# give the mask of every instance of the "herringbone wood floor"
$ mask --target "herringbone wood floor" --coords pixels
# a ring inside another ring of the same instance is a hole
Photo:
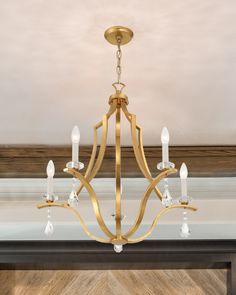
[[[196,295],[205,294],[217,295],[226,294],[226,270],[124,270],[69,270],[50,271],[46,270],[28,271],[18,271],[0,271],[0,294],[3,295],[137,295],[178,295]]]

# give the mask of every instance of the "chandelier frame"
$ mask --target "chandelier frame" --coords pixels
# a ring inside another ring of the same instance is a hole
[[[109,101],[110,108],[100,121],[94,127],[94,133],[93,146],[90,160],[84,176],[79,171],[83,168],[83,164],[70,162],[63,171],[72,175],[80,181],[80,185],[76,191],[76,196],[78,196],[84,187],[89,195],[97,222],[100,228],[107,238],[106,239],[95,235],[89,230],[84,220],[79,212],[78,208],[73,207],[67,202],[59,202],[54,199],[46,198],[46,202],[37,205],[38,208],[54,207],[65,208],[72,212],[78,219],[83,229],[90,238],[99,242],[117,245],[122,245],[132,243],[137,243],[149,237],[158,223],[159,219],[170,210],[175,209],[186,209],[194,211],[198,209],[189,205],[187,201],[179,204],[169,205],[158,212],[155,217],[147,232],[139,237],[133,238],[132,237],[140,227],[146,210],[146,206],[152,192],[154,192],[158,200],[162,201],[164,197],[162,193],[157,186],[161,180],[178,171],[170,165],[166,167],[162,165],[163,168],[158,175],[153,178],[149,169],[145,155],[142,138],[142,128],[136,123],[136,115],[129,112],[127,106],[129,102],[127,96],[122,92],[125,84],[120,81],[121,71],[121,51],[120,46],[129,43],[133,36],[133,32],[130,29],[119,26],[108,28],[104,35],[108,42],[118,46],[117,55],[117,66],[116,70],[117,74],[117,82],[112,84],[116,92],[110,96]],[[124,234],[122,231],[122,219],[121,204],[122,200],[121,185],[121,114],[122,112],[130,125],[131,137],[134,155],[140,170],[149,183],[143,196],[140,202],[139,209],[134,222]],[[107,144],[108,129],[109,119],[114,115],[115,117],[115,178],[116,182],[115,191],[115,200],[116,204],[115,213],[115,232],[113,233],[106,224],[101,213],[99,201],[95,192],[90,182],[97,174],[103,162]],[[101,138],[101,143],[98,151],[97,133],[100,128],[102,129]]]
[[[91,158],[84,176],[79,171],[77,168],[65,168],[64,171],[72,175],[80,181],[80,185],[76,193],[79,194],[84,187],[87,191],[92,203],[94,213],[99,226],[108,239],[101,238],[91,233],[78,210],[67,203],[50,201],[38,205],[38,209],[49,207],[59,207],[69,209],[78,218],[83,229],[89,237],[99,242],[106,243],[110,243],[116,245],[121,245],[140,242],[150,236],[162,215],[173,209],[188,209],[194,211],[198,210],[195,207],[185,204],[172,205],[159,211],[153,221],[148,231],[143,235],[134,239],[131,238],[139,228],[142,222],[144,216],[147,203],[152,192],[154,191],[158,199],[162,202],[163,196],[161,192],[156,185],[163,179],[172,174],[178,171],[174,168],[165,168],[153,179],[148,167],[144,151],[142,140],[142,128],[136,122],[136,115],[129,113],[127,108],[128,100],[124,98],[124,94],[117,89],[115,93],[110,98],[110,107],[108,112],[104,115],[102,120],[94,126],[94,140]],[[120,120],[121,110],[130,124],[133,151],[138,165],[145,178],[150,182],[140,202],[139,210],[134,223],[126,233],[122,234],[121,195],[121,156],[120,133]],[[114,113],[116,117],[115,130],[115,168],[116,190],[116,211],[115,216],[116,232],[112,233],[108,228],[102,216],[98,199],[96,194],[90,183],[92,179],[96,176],[102,164],[106,149],[108,130],[108,122],[110,118]],[[99,150],[97,158],[96,159],[97,147],[97,132],[99,128],[102,128],[101,144]]]

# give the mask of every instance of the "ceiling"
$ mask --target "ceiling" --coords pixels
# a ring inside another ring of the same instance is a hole
[[[186,0],[114,1],[54,0],[50,1],[42,0],[0,1],[0,97],[1,101],[0,116],[0,144],[70,144],[70,131],[76,123],[81,129],[81,144],[92,144],[93,125],[98,122],[108,107],[107,103],[109,95],[113,92],[111,85],[115,80],[115,48],[105,41],[103,34],[105,29],[113,25],[122,25],[131,27],[135,34],[132,42],[123,48],[123,74],[122,79],[127,85],[125,90],[130,102],[129,110],[137,114],[138,122],[144,129],[144,145],[160,145],[160,133],[163,126],[167,126],[170,132],[171,144],[180,145],[236,144],[236,82],[236,2],[232,0]],[[123,131],[123,144],[129,144],[129,128]],[[109,135],[111,144],[113,137]]]

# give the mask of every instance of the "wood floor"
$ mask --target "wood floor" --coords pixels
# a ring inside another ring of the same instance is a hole
[[[3,295],[93,295],[155,295],[178,295],[176,294],[185,295],[198,295],[202,294],[220,295],[226,294],[226,270],[201,270],[196,270],[105,270],[80,270],[66,270],[50,271],[46,270],[28,271],[0,271],[0,294]]]

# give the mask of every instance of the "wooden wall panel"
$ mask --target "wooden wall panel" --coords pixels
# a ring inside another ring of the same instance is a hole
[[[92,295],[178,295],[204,295],[226,295],[226,270],[223,269],[219,270],[201,270],[196,270],[105,270],[76,270],[72,271],[66,270],[48,271],[50,270],[14,271],[0,271],[0,294],[3,295]]]
[[[64,177],[68,176],[63,171],[64,166],[71,158],[71,146],[0,146],[0,177],[45,177],[45,171],[48,160],[52,159],[56,166],[56,177]],[[190,176],[199,177],[211,177],[236,176],[236,146],[180,146],[178,147],[170,147],[170,160],[175,163],[178,169],[183,161],[188,165]],[[122,166],[122,177],[143,177],[136,163],[134,156],[132,147],[122,147],[122,155],[123,159]],[[108,146],[105,156],[104,162],[97,177],[114,177],[114,172],[115,154],[113,146]],[[157,172],[156,165],[161,159],[161,147],[145,147],[145,151],[150,170],[154,176]],[[80,159],[87,166],[90,157],[92,146],[81,146],[80,151]]]

